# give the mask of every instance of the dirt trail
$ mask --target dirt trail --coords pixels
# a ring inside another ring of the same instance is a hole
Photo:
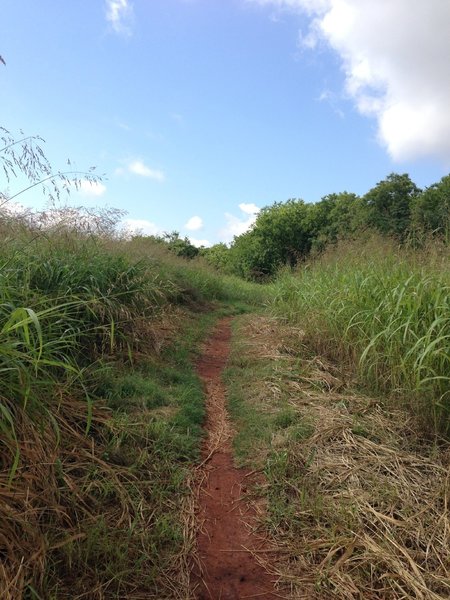
[[[225,405],[225,389],[220,378],[229,354],[231,333],[230,318],[221,320],[209,341],[198,364],[197,370],[205,385],[207,396],[207,409],[206,428],[208,436],[203,448],[203,462],[199,495],[199,518],[200,529],[197,539],[198,555],[201,563],[194,568],[193,576],[196,598],[200,600],[239,600],[243,599],[268,600],[281,597],[276,594],[271,577],[258,561],[256,556],[264,556],[265,542],[254,533],[254,511],[245,500],[246,490],[249,480],[249,472],[234,468],[231,443],[232,433]]]

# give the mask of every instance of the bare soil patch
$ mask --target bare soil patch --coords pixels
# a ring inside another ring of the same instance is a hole
[[[231,442],[233,432],[229,421],[225,403],[225,388],[220,377],[229,355],[231,333],[230,318],[221,320],[206,346],[197,368],[198,372],[204,383],[207,395],[207,414],[205,426],[208,435],[203,447],[203,459],[199,472],[198,518],[199,529],[197,537],[198,561],[193,570],[193,589],[197,600],[230,600],[249,599],[266,600],[281,597],[275,593],[274,579],[263,566],[262,561],[270,550],[265,539],[256,532],[256,509],[246,497],[252,477],[250,471],[234,468]]]

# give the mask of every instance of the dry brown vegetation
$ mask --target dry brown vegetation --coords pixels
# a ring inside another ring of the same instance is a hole
[[[182,533],[183,514],[189,501],[189,489],[178,488],[182,480],[189,481],[189,468],[177,465],[184,452],[180,449],[175,428],[166,424],[170,421],[170,411],[162,414],[162,409],[133,408],[128,414],[115,415],[104,403],[97,401],[94,407],[89,435],[86,435],[86,402],[62,395],[53,410],[54,423],[50,423],[10,406],[15,418],[16,441],[2,447],[1,464],[8,466],[16,449],[20,451],[20,463],[13,480],[9,483],[7,468],[0,474],[0,549],[0,597],[9,600],[24,598],[79,598],[98,599],[118,597],[134,599],[155,598],[185,598],[189,574],[187,560],[190,538]],[[173,406],[172,413],[179,411]]]
[[[246,460],[264,470],[267,480],[264,492],[268,500],[267,524],[279,551],[270,567],[278,573],[281,585],[293,598],[355,600],[407,599],[442,600],[450,596],[450,524],[448,504],[450,498],[449,445],[424,439],[417,424],[407,411],[385,410],[378,400],[357,393],[351,375],[307,349],[302,329],[281,325],[277,319],[254,317],[241,317],[229,378],[231,385],[231,406],[241,433],[236,446]]]

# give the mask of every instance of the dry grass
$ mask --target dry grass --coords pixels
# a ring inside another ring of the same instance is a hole
[[[0,546],[2,553],[0,568],[0,598],[7,600],[17,600],[25,597],[40,597],[43,589],[45,598],[98,599],[117,597],[139,600],[150,598],[185,599],[189,588],[187,559],[189,535],[177,554],[160,546],[159,552],[166,552],[166,557],[157,556],[151,546],[157,544],[155,514],[162,510],[152,495],[151,487],[160,486],[161,473],[151,449],[154,442],[143,422],[152,420],[152,413],[140,413],[135,421],[119,424],[112,419],[110,411],[97,407],[94,411],[91,436],[84,435],[86,411],[85,403],[65,400],[55,415],[62,436],[59,442],[53,429],[44,425],[39,430],[25,413],[17,414],[17,429],[20,433],[21,466],[10,486],[2,473],[0,488]],[[131,438],[126,452],[111,450],[111,439],[119,440],[125,436]],[[166,500],[166,511],[179,511],[180,497],[173,497],[172,504]],[[115,557],[115,564],[101,563],[109,557]],[[188,494],[181,501],[181,510],[188,500]],[[126,463],[133,460],[134,469]],[[33,590],[40,594],[33,596]]]
[[[191,317],[174,308],[171,322],[161,321],[153,333],[160,345],[149,344],[149,352],[133,353],[135,367],[155,364],[150,372],[161,376],[161,386],[167,385],[170,405],[146,408],[145,403],[127,406],[128,396],[121,399],[124,411],[114,412],[98,399],[94,404],[90,429],[86,436],[87,415],[86,400],[69,396],[63,388],[59,396],[48,400],[53,410],[45,415],[20,408],[17,403],[0,397],[14,419],[15,440],[0,430],[0,598],[7,600],[32,599],[75,599],[101,600],[110,598],[186,600],[190,597],[190,555],[194,542],[192,478],[190,468],[193,458],[190,443],[198,444],[194,423],[176,423],[183,410],[178,393],[190,412],[201,399],[201,390],[193,375],[189,358],[168,353],[181,330],[185,331],[185,339],[177,343],[177,348],[189,343]],[[18,469],[10,482],[10,465],[18,448],[20,457]],[[155,358],[155,350],[163,353]]]
[[[449,446],[436,446],[421,438],[416,422],[405,411],[384,411],[376,400],[355,394],[347,375],[320,357],[311,356],[304,344],[301,330],[280,326],[278,322],[264,317],[253,317],[243,320],[239,333],[239,356],[247,361],[247,369],[263,362],[266,366],[265,376],[245,391],[248,401],[255,411],[262,411],[276,422],[280,411],[289,411],[289,420],[281,427],[273,427],[271,440],[261,458],[268,480],[266,491],[269,502],[269,522],[274,540],[280,549],[276,568],[281,580],[289,586],[293,598],[398,600],[402,599],[441,600],[450,597],[450,522],[448,508],[450,493]]]
[[[8,485],[8,471],[3,471],[1,478],[0,497],[0,520],[2,524],[1,539],[2,557],[0,585],[0,596],[9,600],[21,598],[31,580],[37,588],[41,585],[46,562],[50,551],[62,548],[64,544],[85,536],[73,522],[73,517],[61,497],[61,486],[67,486],[75,497],[79,494],[80,478],[71,476],[69,468],[65,481],[58,481],[58,466],[63,461],[82,470],[86,459],[86,454],[90,454],[89,462],[94,458],[93,449],[86,445],[88,440],[81,432],[74,430],[71,419],[76,423],[85,423],[86,407],[80,403],[71,402],[69,411],[65,410],[56,417],[65,443],[61,447],[53,429],[44,426],[38,429],[25,412],[13,408],[16,418],[16,430],[20,432],[20,437],[17,441],[20,449],[21,464],[13,481]],[[43,526],[51,531],[51,537],[56,536],[57,523],[63,524],[64,540],[55,538],[53,542],[48,542],[42,533]],[[13,449],[3,445],[2,465],[7,465],[10,459],[8,455]],[[106,417],[96,410],[94,428]],[[81,513],[87,509],[84,501],[78,508]],[[79,456],[74,462],[74,448]]]

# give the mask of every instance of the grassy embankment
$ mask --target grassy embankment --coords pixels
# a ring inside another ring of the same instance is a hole
[[[282,550],[269,564],[296,598],[352,600],[356,598],[380,599],[422,598],[442,600],[450,594],[449,560],[450,526],[447,507],[450,494],[448,471],[449,445],[440,436],[447,433],[449,376],[449,330],[448,261],[446,256],[400,253],[391,248],[368,246],[331,254],[293,275],[285,273],[276,283],[271,316],[243,316],[236,319],[234,349],[226,376],[230,395],[230,406],[237,431],[235,446],[239,462],[263,471],[267,482],[258,492],[267,498],[265,521],[275,545]]]
[[[193,534],[185,525],[189,509],[190,468],[198,457],[203,415],[203,392],[192,367],[199,344],[215,318],[210,308],[220,304],[237,313],[249,303],[262,301],[262,289],[231,278],[223,279],[201,265],[176,259],[154,245],[91,237],[72,231],[57,231],[38,234],[16,219],[4,217],[1,222],[0,267],[0,426],[1,453],[0,492],[0,596],[5,599],[34,598],[186,598],[189,570],[186,562]]]

